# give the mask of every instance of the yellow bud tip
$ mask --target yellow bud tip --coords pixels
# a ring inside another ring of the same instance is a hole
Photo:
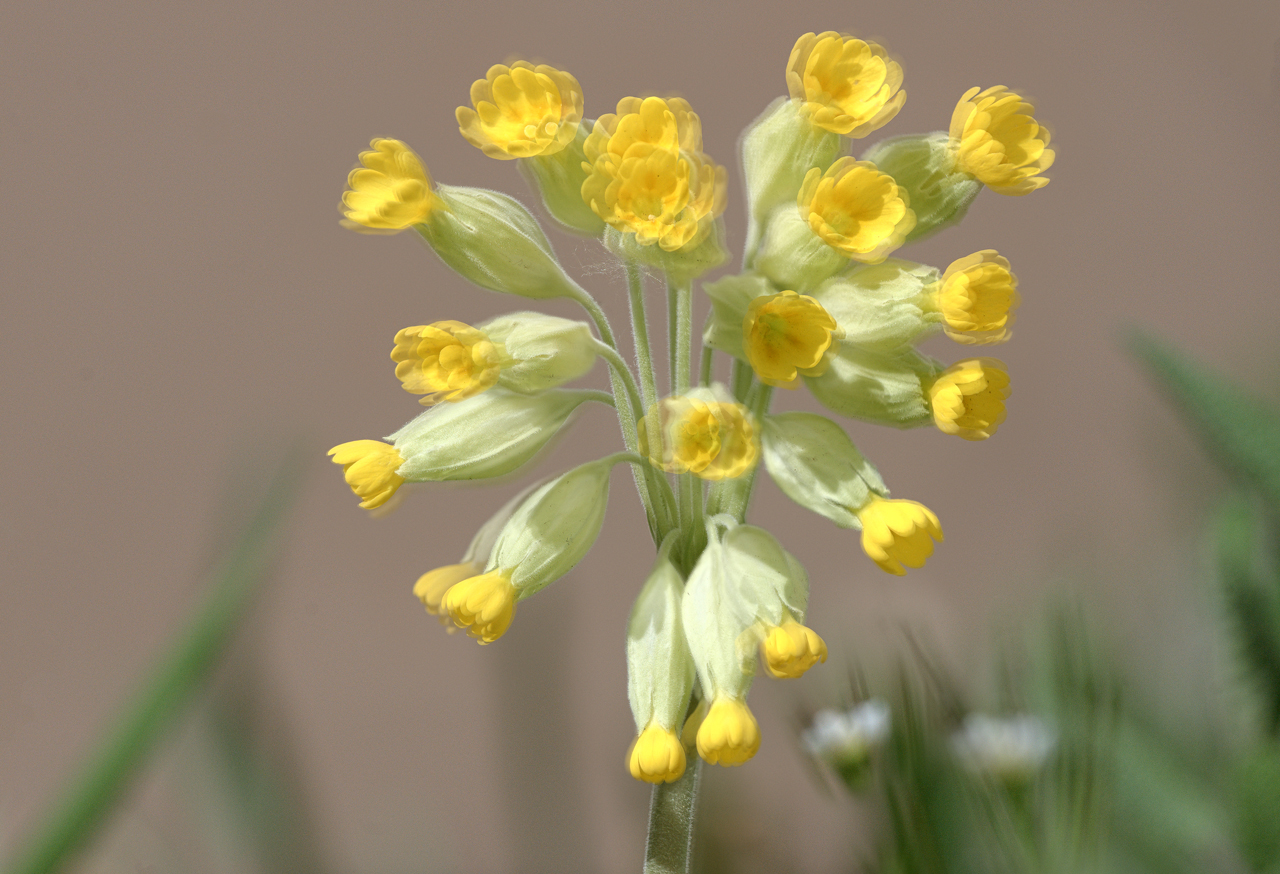
[[[419,400],[425,407],[440,402],[456,402],[475,396],[496,384],[503,368],[508,362],[504,347],[492,342],[485,332],[457,321],[441,321],[430,325],[409,327],[397,332],[390,357],[396,363],[395,374],[406,391],[424,396]]]
[[[442,605],[444,596],[449,588],[466,579],[481,574],[484,566],[476,562],[467,562],[437,568],[421,575],[414,586],[413,593],[422,603],[428,613],[437,616],[442,625],[448,625],[448,614]]]
[[[962,96],[953,113],[949,134],[957,168],[973,176],[997,193],[1017,196],[1027,194],[1048,184],[1049,178],[1038,175],[1054,164],[1055,152],[1048,148],[1051,134],[1033,118],[1034,106],[1002,85],[983,90],[974,86]]]
[[[343,465],[345,480],[354,493],[362,499],[361,508],[371,509],[383,506],[406,480],[395,472],[405,462],[395,447],[380,441],[370,440],[360,440],[340,444],[327,452],[335,463]]]
[[[757,297],[750,304],[743,322],[744,348],[749,362],[761,381],[769,385],[796,388],[799,383],[798,375],[817,376],[825,371],[829,353],[833,353],[842,334],[835,320],[813,297],[788,290],[779,293]]]
[[[466,629],[467,633],[483,645],[491,643],[503,635],[512,622],[516,607],[517,591],[511,582],[508,574],[496,570],[468,578],[455,584],[446,591],[441,602],[441,608],[450,615],[456,626]]]
[[[935,423],[942,432],[955,435],[967,440],[983,440],[993,435],[1006,417],[1005,401],[1010,393],[1008,373],[1003,363],[994,358],[978,358],[958,362],[943,372],[929,388],[930,403]]]
[[[627,756],[628,768],[632,778],[654,784],[672,782],[682,775],[686,766],[686,755],[679,737],[671,730],[666,729],[656,723],[650,723],[632,743]]]
[[[525,61],[518,61],[510,66],[496,65],[490,68],[485,79],[476,80],[471,87],[471,107],[458,107],[456,115],[462,137],[489,157],[505,160],[546,156],[560,152],[573,140],[582,117],[584,98],[579,82],[570,74],[545,65],[535,66]]]
[[[942,542],[944,538],[937,516],[922,504],[907,500],[885,499],[877,496],[856,512],[863,526],[862,545],[864,552],[885,571],[897,575],[905,575],[905,567],[922,568],[934,549],[933,541]]]
[[[760,746],[760,736],[757,722],[745,702],[737,698],[719,697],[714,702],[698,729],[696,743],[699,754],[706,762],[728,766],[738,766],[754,756]]]
[[[854,138],[861,138],[892,120],[905,102],[906,94],[901,88],[903,77],[902,68],[879,45],[834,32],[808,33],[798,39],[788,61],[786,77],[791,98],[802,102],[802,110],[816,127]]]
[[[944,319],[946,334],[958,342],[979,345],[999,343],[1009,339],[1019,300],[1016,276],[1012,273],[1008,260],[989,248],[957,260],[948,266],[937,287],[937,307]]]
[[[774,678],[798,678],[814,665],[827,660],[828,651],[825,643],[817,633],[793,620],[787,620],[782,625],[771,628],[761,645],[762,652],[767,670]]]
[[[371,143],[372,150],[360,153],[359,158],[362,166],[352,171],[348,178],[348,190],[343,194],[341,209],[345,216],[343,225],[353,230],[369,233],[392,233],[426,221],[437,202],[430,177],[418,156],[401,141],[392,139],[374,139]]]
[[[843,156],[824,171],[817,167],[810,169],[803,182],[797,200],[801,215],[821,239],[846,257],[865,263],[878,264],[903,243],[916,224],[916,217],[909,205],[909,195],[892,177],[879,171],[873,163]]]

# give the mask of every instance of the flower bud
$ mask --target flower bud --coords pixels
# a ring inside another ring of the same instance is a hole
[[[925,387],[943,370],[941,364],[912,350],[894,354],[877,353],[845,342],[823,375],[804,378],[813,395],[827,408],[843,416],[903,428],[920,427],[934,419]]]
[[[856,511],[863,529],[862,544],[864,552],[886,572],[896,575],[905,575],[904,567],[921,568],[932,553],[934,540],[942,542],[943,536],[937,516],[925,506],[913,501],[884,498],[873,494],[866,504]]]
[[[577,133],[583,110],[583,93],[576,79],[570,74],[545,65],[533,65],[525,61],[517,61],[510,66],[493,65],[484,78],[473,83],[470,94],[472,107],[459,107],[456,112],[460,132],[465,139],[491,157],[503,160],[555,154],[565,149]]]
[[[494,570],[465,579],[455,584],[444,593],[441,607],[452,619],[457,627],[466,629],[468,634],[482,645],[492,643],[503,635],[513,621],[517,599],[517,591],[511,582],[510,576],[502,571]]]
[[[957,169],[949,138],[945,133],[893,137],[879,142],[863,153],[862,159],[873,163],[907,192],[917,223],[906,236],[906,242],[913,242],[959,222],[983,186],[969,174]]]
[[[947,268],[934,292],[934,304],[944,321],[947,335],[958,342],[977,345],[995,344],[1008,340],[1018,302],[1017,280],[1010,268],[1009,261],[988,248],[953,262]]]
[[[535,593],[566,574],[584,557],[596,540],[602,525],[607,504],[610,472],[618,457],[612,456],[573,469],[538,488],[523,502],[503,528],[488,562],[488,570],[500,570],[509,577],[521,600]]]
[[[749,225],[747,239],[748,264],[753,263],[754,255],[771,214],[777,207],[794,202],[807,173],[813,168],[825,169],[840,156],[845,146],[839,134],[814,125],[801,111],[802,101],[778,98],[744,131],[741,141],[742,166],[747,192]]]
[[[696,671],[685,638],[681,616],[682,579],[667,557],[668,549],[663,549],[631,611],[627,637],[628,693],[638,735],[628,754],[629,769],[633,777],[650,783],[667,782],[678,778],[684,772],[685,756],[679,737],[681,725],[692,691]]]
[[[768,672],[775,678],[799,678],[813,665],[827,660],[827,647],[822,638],[810,629],[793,620],[787,619],[781,625],[770,628],[760,647]]]
[[[889,57],[882,46],[828,30],[822,34],[807,33],[796,41],[788,61],[786,76],[791,97],[802,102],[801,111],[815,126],[853,138],[864,137],[892,120],[906,101],[906,91],[900,90],[903,77],[901,66]]]
[[[671,473],[693,473],[703,479],[715,481],[739,477],[753,469],[758,462],[759,442],[754,418],[744,405],[732,401],[723,386],[716,384],[709,388],[694,388],[686,395],[665,398],[653,406],[639,425],[640,451],[653,465]]]
[[[359,440],[341,444],[328,451],[335,463],[343,465],[345,480],[354,493],[363,500],[359,506],[364,509],[374,509],[386,503],[406,480],[398,471],[404,461],[396,447],[374,440]]]
[[[823,172],[817,168],[810,169],[797,196],[802,216],[818,236],[846,257],[867,263],[879,263],[904,242],[917,222],[907,192],[891,177],[869,162],[846,157],[838,160]]]
[[[796,208],[788,204],[778,207],[770,217],[762,245],[754,263],[756,269],[777,286],[798,291],[807,291],[849,266],[849,258],[830,245],[813,230],[805,216]]]
[[[536,220],[523,205],[505,194],[484,189],[440,185],[437,190],[442,206],[431,211],[426,223],[416,226],[419,232],[445,264],[469,281],[485,289],[536,299],[581,296],[582,290],[564,271]]]
[[[712,305],[712,313],[703,336],[703,342],[708,346],[745,361],[743,326],[751,302],[762,296],[776,293],[777,289],[764,277],[753,273],[726,276],[702,286]]]
[[[1033,118],[1034,106],[1002,85],[983,90],[974,87],[965,92],[954,110],[950,127],[950,145],[957,169],[971,175],[997,193],[1017,196],[1027,194],[1048,184],[1049,178],[1037,175],[1047,170],[1054,162],[1055,152],[1048,148],[1050,133]]]
[[[581,189],[589,174],[582,168],[585,161],[584,147],[590,123],[578,125],[575,137],[561,151],[519,159],[518,168],[532,189],[539,195],[546,210],[565,230],[599,239],[604,230],[605,223],[582,198]]]
[[[378,234],[391,234],[425,221],[439,208],[439,199],[433,190],[431,178],[418,156],[400,140],[378,138],[371,142],[372,150],[359,153],[360,167],[350,172],[348,179],[348,189],[343,195],[341,209],[346,217],[340,222],[343,226],[361,233]]]
[[[747,359],[760,380],[766,384],[788,388],[798,388],[800,375],[816,376],[825,371],[829,359],[838,348],[838,342],[842,335],[835,321],[814,298],[787,290],[780,293],[758,297],[750,303],[743,324],[744,346]]]
[[[390,358],[396,363],[395,374],[407,392],[424,395],[420,401],[425,407],[440,402],[457,402],[476,395],[496,384],[507,358],[501,343],[495,343],[486,332],[457,321],[441,321],[430,325],[405,328],[396,334]]]
[[[709,763],[727,766],[736,766],[742,764],[754,756],[760,745],[759,725],[743,699],[723,696],[715,698],[697,731],[697,746],[700,756]]]
[[[863,527],[856,512],[876,495],[888,495],[888,490],[878,472],[857,449],[840,426],[823,416],[802,412],[788,412],[766,416],[762,428],[763,458],[770,475],[788,497],[802,506],[829,519],[842,528],[857,529]]]
[[[938,281],[938,271],[931,267],[897,259],[889,259],[879,265],[861,265],[843,275],[831,278],[813,290],[812,295],[837,322],[846,342],[866,350],[887,354],[898,354],[923,337],[937,330],[942,321],[942,315],[936,311],[930,290]]]
[[[582,377],[592,368],[596,359],[596,342],[590,327],[584,322],[566,319],[535,312],[518,312],[497,317],[480,325],[495,344],[501,344],[509,361],[497,378],[498,384],[514,391],[532,393],[555,387]]]
[[[412,482],[479,479],[501,476],[512,472],[528,461],[551,440],[579,405],[596,397],[593,392],[556,389],[531,396],[496,387],[463,402],[436,406],[424,412],[388,438],[404,461],[396,473],[405,480]]]
[[[939,430],[971,441],[984,440],[994,434],[1006,417],[1005,400],[1010,394],[1008,374],[1003,363],[994,358],[979,358],[958,362],[939,375],[930,385],[928,393],[933,419]]]

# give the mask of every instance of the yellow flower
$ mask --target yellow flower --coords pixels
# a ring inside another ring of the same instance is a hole
[[[465,562],[437,568],[422,575],[413,588],[414,595],[420,599],[428,613],[438,617],[442,625],[448,625],[447,613],[442,606],[443,598],[448,589],[461,581],[483,573],[483,564],[476,562]]]
[[[618,103],[618,113],[601,116],[584,145],[586,179],[582,187],[582,197],[599,217],[620,232],[631,233],[642,246],[657,244],[668,253],[698,244],[710,230],[711,223],[725,208],[728,175],[702,152],[700,120],[683,99],[626,98]]]
[[[863,526],[862,546],[867,555],[884,570],[895,575],[905,575],[904,567],[921,568],[933,551],[933,539],[942,542],[943,536],[937,516],[927,508],[914,501],[890,499],[875,496],[856,512]]]
[[[744,405],[716,399],[719,395],[707,389],[695,389],[690,395],[666,398],[654,405],[640,425],[641,452],[649,457],[652,464],[668,472],[677,473],[691,472],[704,479],[715,480],[735,478],[748,472],[757,464],[760,452],[759,436],[754,420]]]
[[[994,250],[986,249],[952,262],[942,276],[937,292],[937,307],[943,316],[947,335],[961,343],[983,345],[1003,342],[1011,336],[1010,328],[1014,322],[1014,311],[1018,305],[1017,280],[1010,268],[1009,262]]]
[[[442,321],[425,326],[416,326],[403,329],[396,334],[390,358],[396,362],[395,374],[407,392],[424,395],[420,401],[425,407],[443,401],[456,402],[481,393],[496,383],[507,360],[503,345],[492,343],[485,332],[457,321]]]
[[[696,744],[700,756],[709,763],[730,766],[740,765],[754,756],[760,746],[760,735],[757,722],[744,701],[738,698],[726,697],[716,697],[697,731]]]
[[[817,376],[826,370],[827,353],[834,353],[842,334],[835,320],[813,297],[788,290],[775,294],[756,297],[749,305],[743,324],[744,350],[748,361],[763,383],[795,389],[799,384],[799,375]]]
[[[680,739],[675,733],[664,728],[655,722],[651,722],[632,743],[627,756],[630,774],[636,779],[655,784],[672,782],[682,775],[686,766],[686,755]]]
[[[874,264],[882,261],[903,242],[915,225],[915,214],[910,208],[907,192],[869,162],[843,157],[824,172],[816,167],[808,171],[798,197],[801,214],[819,237],[851,259]]]
[[[929,390],[930,403],[935,423],[941,431],[970,440],[983,440],[993,435],[1006,416],[1004,401],[1010,394],[1008,374],[1003,363],[993,358],[979,358],[958,362],[947,369],[935,380]]]
[[[405,481],[397,472],[404,460],[394,446],[376,440],[359,440],[341,444],[332,448],[328,453],[335,463],[343,465],[345,480],[355,494],[362,499],[361,508],[373,509],[385,504]]]
[[[432,181],[421,161],[402,141],[391,139],[375,139],[370,143],[373,150],[360,153],[359,159],[363,167],[353,170],[348,177],[348,189],[342,196],[343,226],[364,233],[393,233],[426,221],[439,202],[437,196],[432,190]]]
[[[829,31],[821,34],[808,33],[798,39],[789,58],[786,75],[790,97],[802,101],[802,110],[816,126],[832,132],[860,139],[892,120],[905,102],[906,92],[900,89],[903,77],[901,66],[890,58],[879,45]]]
[[[1024,195],[1048,184],[1049,179],[1039,175],[1054,163],[1055,152],[1048,148],[1050,133],[1033,118],[1034,106],[1002,85],[981,91],[977,86],[963,94],[953,113],[950,128],[951,147],[955,154],[957,168],[970,174],[996,192],[1009,195]]]
[[[441,602],[441,608],[448,613],[458,627],[465,628],[470,636],[477,639],[482,645],[491,643],[503,635],[512,622],[516,608],[517,592],[508,574],[497,569],[486,573],[470,577],[455,584],[446,591]]]
[[[583,95],[578,82],[572,75],[545,65],[534,66],[526,61],[517,61],[512,66],[496,65],[487,70],[486,78],[473,82],[470,95],[473,108],[459,107],[455,113],[461,134],[467,141],[490,157],[505,160],[553,154],[562,150],[574,139],[583,111]]]
[[[827,660],[827,646],[817,633],[792,619],[787,619],[781,625],[771,628],[761,644],[761,648],[767,670],[775,678],[798,678],[814,665]]]

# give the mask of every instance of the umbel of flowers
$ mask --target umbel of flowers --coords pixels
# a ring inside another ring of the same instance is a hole
[[[989,439],[1004,419],[1010,379],[1002,362],[986,356],[942,364],[916,350],[918,341],[940,332],[961,344],[990,345],[1009,339],[1019,292],[1009,261],[994,250],[963,253],[942,269],[893,257],[902,246],[959,221],[982,188],[1017,197],[1045,186],[1054,155],[1028,101],[1001,86],[963,91],[946,132],[893,137],[850,155],[852,145],[891,122],[906,99],[902,66],[879,45],[829,31],[803,35],[778,70],[789,94],[771,103],[741,137],[749,231],[740,272],[701,285],[711,310],[700,336],[693,329],[693,282],[727,260],[721,216],[726,206],[727,171],[704,151],[700,118],[688,103],[677,98],[628,97],[594,120],[586,119],[580,82],[567,72],[523,62],[491,67],[456,113],[461,136],[493,159],[516,161],[544,211],[563,230],[597,239],[625,264],[637,367],[628,364],[598,300],[564,270],[538,220],[519,200],[493,190],[440,185],[401,140],[374,139],[342,196],[343,225],[367,234],[414,230],[447,266],[479,288],[519,297],[518,311],[472,326],[445,312],[423,312],[427,324],[388,329],[395,378],[427,408],[385,439],[345,442],[329,452],[366,510],[385,506],[404,483],[501,478],[520,470],[590,402],[615,408],[622,442],[549,481],[536,484],[494,514],[462,556],[441,555],[413,587],[428,612],[488,645],[510,630],[522,602],[573,569],[602,529],[613,466],[629,466],[657,552],[651,572],[641,580],[624,642],[636,736],[624,760],[633,777],[656,784],[679,780],[695,755],[713,764],[740,765],[756,753],[762,737],[746,701],[758,658],[771,678],[793,679],[827,658],[827,647],[810,623],[808,574],[769,532],[746,521],[754,483],[762,467],[800,507],[861,533],[861,550],[880,569],[896,576],[924,565],[943,535],[937,515],[916,501],[892,498],[883,478],[850,439],[841,420],[937,431],[972,441]],[[663,279],[669,320],[661,386],[648,326],[644,273]],[[803,387],[836,416],[769,411],[774,390]],[[526,308],[550,297],[577,301],[588,321],[552,317]],[[610,392],[572,387],[599,359],[609,368]],[[714,381],[718,352],[729,360],[727,383]]]

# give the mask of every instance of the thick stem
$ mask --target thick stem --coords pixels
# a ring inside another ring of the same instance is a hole
[[[701,760],[695,751],[685,749],[689,763],[683,775],[673,783],[656,785],[652,792],[644,874],[688,874],[691,866],[696,805],[700,782]]]

